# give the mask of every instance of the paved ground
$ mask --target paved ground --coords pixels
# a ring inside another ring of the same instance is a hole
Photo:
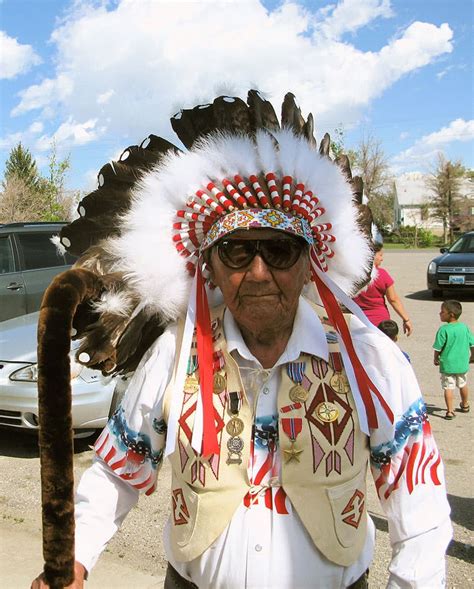
[[[438,314],[440,302],[432,300],[425,288],[425,270],[435,252],[389,251],[385,255],[385,266],[396,279],[396,287],[414,323],[415,333],[409,338],[401,337],[400,344],[410,355],[425,396],[433,429],[445,463],[449,500],[451,504],[455,535],[448,552],[448,589],[464,589],[474,586],[474,550],[472,533],[474,529],[473,470],[473,414],[459,414],[453,422],[443,420],[444,411],[437,370],[432,364],[431,344],[439,324]],[[42,569],[41,546],[39,463],[35,438],[0,431],[0,585],[4,589],[20,589],[29,587],[29,581]],[[151,498],[143,498],[129,516],[123,528],[109,545],[87,584],[88,589],[157,589],[161,587],[165,565],[161,541],[162,530],[167,514],[167,499],[166,490],[170,471],[165,467],[162,472],[162,486]],[[386,570],[390,553],[386,522],[372,491],[369,506],[378,530],[377,551],[371,571],[371,589],[378,589],[385,586],[387,575]],[[79,441],[76,448],[75,463],[77,476],[90,462],[92,454],[86,442]],[[464,309],[463,320],[474,328],[474,302],[464,297],[462,301]]]

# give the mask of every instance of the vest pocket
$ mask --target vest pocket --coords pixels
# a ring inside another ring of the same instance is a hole
[[[174,540],[179,547],[184,547],[191,541],[195,528],[197,518],[199,503],[199,495],[196,493],[183,481],[180,486],[173,485],[171,496],[171,507],[172,535]]]
[[[360,539],[360,533],[365,539],[365,531],[367,522],[366,501],[366,469],[363,469],[357,476],[343,484],[326,489],[333,515],[336,535],[338,540],[343,547],[352,547],[356,541]]]

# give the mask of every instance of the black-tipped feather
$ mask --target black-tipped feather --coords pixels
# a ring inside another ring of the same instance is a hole
[[[330,156],[331,141],[329,133],[325,133],[322,140],[321,141],[319,149],[320,156],[321,155],[329,158]]]
[[[282,107],[281,118],[282,126],[292,128],[296,135],[304,135],[303,131],[305,124],[305,122],[300,109],[296,103],[294,94],[290,92],[285,95]]]
[[[263,98],[259,92],[255,90],[250,90],[247,97],[247,101],[249,109],[249,116],[250,122],[254,131],[261,129],[266,129],[272,132],[280,129],[278,118],[271,103]]]

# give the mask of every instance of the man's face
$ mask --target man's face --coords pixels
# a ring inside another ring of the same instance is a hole
[[[213,246],[210,256],[211,276],[213,281],[222,291],[225,303],[240,327],[255,332],[290,327],[293,322],[298,305],[298,300],[304,285],[310,280],[310,272],[308,248],[304,247],[295,263],[288,269],[279,270],[267,264],[258,252],[245,267],[236,269],[226,266],[219,257],[217,247]],[[248,240],[295,239],[280,231],[269,229],[251,229],[253,230],[238,231],[230,235],[228,239]]]

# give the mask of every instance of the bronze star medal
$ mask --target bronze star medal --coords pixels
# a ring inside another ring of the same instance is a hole
[[[285,463],[288,463],[293,460],[300,462],[300,457],[299,455],[304,451],[301,449],[297,449],[294,442],[292,440],[291,444],[290,449],[284,449],[285,459]]]
[[[324,423],[330,423],[336,421],[339,415],[339,411],[336,405],[330,402],[326,402],[319,403],[314,412],[316,417],[320,421]]]

